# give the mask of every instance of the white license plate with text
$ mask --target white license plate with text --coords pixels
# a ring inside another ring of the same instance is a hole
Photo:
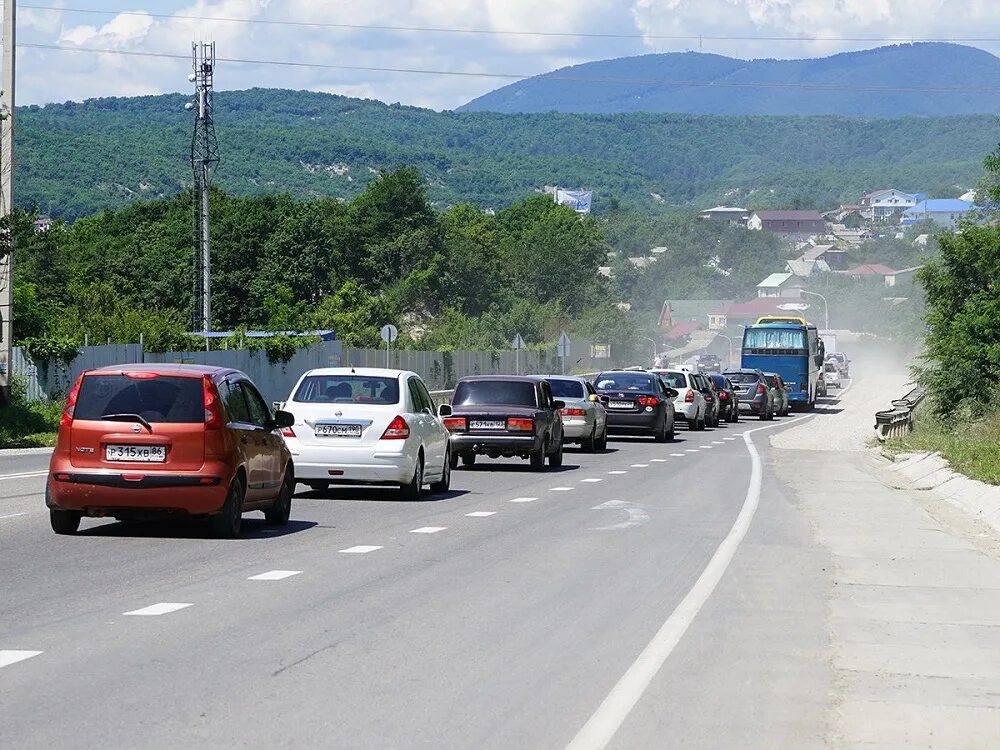
[[[105,445],[105,459],[110,462],[128,462],[163,463],[166,459],[166,446],[118,445]]]
[[[634,409],[634,402],[622,401],[609,401],[609,408],[616,409]]]
[[[359,424],[316,424],[314,432],[317,437],[348,437],[357,438],[361,437],[363,427]]]
[[[472,420],[470,423],[470,430],[502,430],[506,429],[506,422],[502,421],[484,420]]]

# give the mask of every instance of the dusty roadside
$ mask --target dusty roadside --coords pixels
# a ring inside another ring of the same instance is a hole
[[[906,370],[884,368],[866,373],[862,362],[857,364],[856,379],[840,403],[823,407],[828,412],[772,437],[771,459],[776,473],[793,490],[800,508],[813,527],[818,542],[830,551],[834,567],[829,609],[830,660],[834,673],[830,712],[828,745],[835,747],[1000,748],[1000,618],[1000,548],[976,532],[966,518],[937,514],[917,492],[890,488],[883,480],[881,460],[864,447],[872,429],[874,413],[906,388]]]

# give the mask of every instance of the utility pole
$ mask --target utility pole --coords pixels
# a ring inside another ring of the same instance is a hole
[[[13,205],[13,168],[14,164],[13,135],[15,107],[16,15],[16,0],[4,0],[2,40],[2,91],[0,95],[0,195],[0,240],[2,246],[0,253],[0,408],[10,404],[10,383],[12,375],[13,271],[14,258],[12,213]]]
[[[195,99],[186,106],[195,112],[195,124],[191,150],[191,163],[194,176],[195,251],[194,276],[195,302],[193,315],[194,331],[209,334],[212,330],[210,211],[210,186],[215,169],[219,162],[219,149],[214,127],[213,106],[213,90],[215,55],[215,43],[194,42],[192,46],[193,73],[188,78],[195,85]]]

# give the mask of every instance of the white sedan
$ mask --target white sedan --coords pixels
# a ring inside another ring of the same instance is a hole
[[[436,493],[448,492],[450,486],[449,433],[438,416],[433,402],[421,378],[413,372],[384,369],[347,367],[309,370],[301,377],[282,408],[295,416],[294,425],[281,431],[292,454],[297,479],[315,490],[325,491],[331,484],[389,486],[399,487],[404,499],[418,500],[425,483]]]

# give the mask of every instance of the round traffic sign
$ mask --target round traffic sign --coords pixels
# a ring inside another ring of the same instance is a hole
[[[386,324],[381,328],[380,333],[381,337],[384,342],[391,343],[395,341],[398,337],[398,329],[393,324]]]

